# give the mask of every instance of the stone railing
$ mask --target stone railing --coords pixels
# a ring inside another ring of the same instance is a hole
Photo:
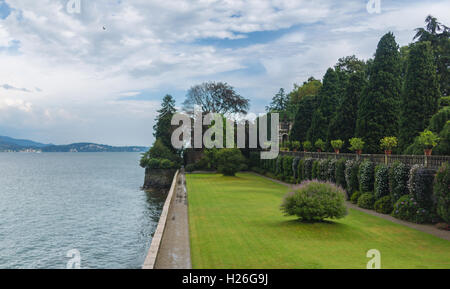
[[[417,164],[422,165],[429,168],[439,168],[442,164],[446,162],[450,162],[450,156],[441,156],[409,155],[392,155],[388,156],[381,154],[363,154],[359,156],[356,154],[351,154],[343,153],[339,154],[333,153],[305,152],[280,152],[280,155],[288,155],[303,158],[325,159],[332,158],[338,158],[336,159],[344,158],[350,160],[370,160],[375,163],[391,164],[396,161],[399,161],[410,166]]]

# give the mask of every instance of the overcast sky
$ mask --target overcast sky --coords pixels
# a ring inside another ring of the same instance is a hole
[[[281,86],[290,92],[294,83],[301,83],[311,76],[321,79],[327,68],[334,65],[338,58],[353,54],[362,59],[372,57],[381,35],[393,30],[399,45],[411,43],[415,27],[423,26],[425,17],[431,14],[450,27],[450,1],[393,1],[381,0],[381,14],[369,14],[366,8],[367,0],[335,1],[271,0],[246,1],[182,0],[81,0],[81,13],[69,13],[66,7],[69,0],[0,0],[0,135],[32,139],[40,142],[61,144],[84,141],[118,145],[149,145],[153,142],[152,129],[155,113],[164,94],[172,94],[180,106],[187,91],[192,85],[207,81],[225,81],[234,86],[239,93],[251,100],[251,112],[260,113]]]

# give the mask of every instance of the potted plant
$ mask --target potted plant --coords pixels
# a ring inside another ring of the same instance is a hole
[[[365,142],[360,138],[353,138],[349,140],[349,142],[351,146],[349,149],[352,151],[354,151],[359,155],[361,155],[363,147],[364,147]]]
[[[299,141],[293,141],[292,144],[292,148],[294,152],[297,152],[301,147],[301,145]]]
[[[439,137],[431,131],[427,129],[423,132],[420,135],[418,139],[419,143],[423,146],[424,150],[426,156],[430,156],[432,154],[432,150],[437,144],[439,140]]]
[[[319,153],[325,150],[325,142],[321,139],[319,139],[315,142],[315,146],[317,150]]]
[[[386,137],[382,139],[381,138],[380,145],[381,143],[381,148],[384,149],[386,155],[388,155],[388,156],[392,154],[392,150],[397,147],[398,143],[398,141],[396,137]]]
[[[303,142],[304,153],[305,152],[307,152],[311,150],[312,149],[312,145],[310,141],[307,141]]]
[[[340,150],[343,146],[344,142],[341,140],[334,140],[330,142],[332,143],[331,144],[333,148],[334,149],[336,154],[339,154]]]

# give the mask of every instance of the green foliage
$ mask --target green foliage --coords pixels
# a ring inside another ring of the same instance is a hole
[[[444,128],[446,124],[450,119],[450,107],[444,107],[444,108],[440,110],[431,118],[429,128],[432,131],[436,133],[440,133]]]
[[[297,180],[299,177],[299,167],[300,159],[299,157],[295,157],[294,159],[293,157],[292,166],[292,174],[295,180]]]
[[[434,170],[424,168],[418,165],[414,165],[410,171],[408,183],[408,188],[411,196],[416,200],[420,207],[425,209],[428,211],[432,211],[433,207],[433,202],[432,198],[433,190],[433,183],[435,174]]]
[[[166,95],[163,99],[161,107],[157,112],[159,112],[155,120],[155,124],[153,128],[153,135],[156,139],[160,139],[165,146],[171,150],[172,150],[171,138],[173,130],[172,128],[171,121],[173,116],[176,112],[175,101],[171,95]]]
[[[331,144],[334,150],[335,149],[342,149],[344,142],[341,140],[333,140],[332,139]]]
[[[360,199],[361,193],[358,191],[355,192],[351,195],[350,200],[353,204],[357,204],[358,202],[359,197]]]
[[[319,179],[319,173],[320,175],[319,166],[319,160],[314,160],[312,164],[312,171],[311,175],[313,180],[315,180]]]
[[[178,166],[181,161],[180,157],[178,156],[165,146],[161,139],[157,139],[152,147],[147,152],[142,155],[140,162],[141,167],[146,168],[151,168],[156,169],[161,167],[156,163],[161,164],[161,160],[167,159],[174,164],[174,167]],[[159,161],[152,161],[153,159]]]
[[[222,149],[217,153],[218,169],[219,172],[226,176],[234,176],[238,171],[242,169],[242,165],[245,164],[245,159],[239,149]]]
[[[328,176],[328,160],[323,159],[319,161],[318,167],[318,171],[317,178],[322,181],[326,181]]]
[[[442,130],[439,135],[439,144],[434,148],[435,154],[440,155],[450,155],[450,121],[447,121],[447,122]]]
[[[326,180],[333,183],[336,183],[336,170],[337,160],[335,159],[329,159],[327,163],[328,166],[327,171],[327,178]]]
[[[288,177],[289,177],[293,176],[293,172],[292,167],[293,157],[289,156],[284,156],[283,159],[283,176]]]
[[[376,212],[384,214],[391,214],[393,210],[393,208],[392,201],[390,196],[384,196],[375,202],[374,207]]]
[[[304,180],[311,180],[313,179],[312,175],[313,169],[314,159],[308,158],[309,159],[305,159],[304,162],[303,174]]]
[[[305,163],[304,159],[300,159],[298,166],[298,172],[297,176],[298,176],[297,178],[298,182],[303,182],[301,181],[305,180],[305,178],[304,171],[305,173],[304,166],[304,161]]]
[[[348,195],[352,195],[354,191],[358,191],[359,187],[358,173],[359,169],[359,163],[355,161],[351,160],[347,160],[346,162],[345,169],[345,176],[347,187],[347,191]]]
[[[374,209],[375,199],[375,198],[373,193],[364,193],[358,198],[358,202],[357,203],[359,207],[366,209]]]
[[[391,151],[398,146],[398,141],[396,137],[386,137],[382,139],[381,138],[380,145],[383,150],[387,150]]]
[[[434,148],[437,144],[439,140],[439,137],[431,131],[427,129],[426,130],[422,132],[419,136],[418,140],[421,146],[425,149],[430,149]]]
[[[292,141],[291,145],[293,150],[297,150],[297,151],[301,149],[301,143],[298,141]]]
[[[376,166],[375,171],[375,175],[374,192],[376,200],[380,200],[382,198],[386,196],[389,196],[390,193],[389,188],[389,168],[385,165],[381,164]],[[390,196],[389,199],[390,201]]]
[[[315,143],[315,148],[319,150],[324,151],[325,149],[325,142],[321,139],[319,138]]]
[[[196,168],[195,164],[190,164],[185,167],[185,171],[189,173],[193,172],[197,169]]]
[[[351,151],[355,151],[362,150],[364,148],[365,142],[360,138],[352,138],[349,140],[350,146],[349,150]]]
[[[438,101],[440,94],[438,80],[436,74],[436,70],[432,48],[429,42],[421,42],[410,45],[406,78],[403,92],[401,98],[400,115],[400,119],[399,123],[400,127],[399,135],[400,141],[400,148],[403,150],[413,142],[415,137],[428,126],[431,116],[437,112],[438,106]]]
[[[360,191],[365,192],[373,192],[374,190],[374,174],[375,166],[373,162],[366,160],[361,163],[361,164],[359,168],[359,185]]]
[[[404,195],[410,194],[409,193],[407,185],[409,177],[410,168],[402,162],[396,161],[392,166],[389,171],[389,178],[390,194],[393,205]]]
[[[330,183],[313,182],[309,181],[301,184],[300,188],[296,192],[288,194],[285,198],[282,204],[281,209],[286,216],[297,216],[301,221],[308,222],[319,222],[325,219],[339,219],[344,217],[348,214],[347,209],[345,204],[344,193],[340,188]]]
[[[314,95],[307,95],[299,100],[298,104],[298,108],[295,115],[295,120],[292,129],[290,133],[290,139],[293,139],[301,141],[305,141],[307,138],[307,133],[309,128],[310,128],[313,115],[319,104],[319,98]]]
[[[444,163],[438,171],[435,180],[433,191],[435,200],[436,200],[437,214],[448,224],[450,224],[450,167],[449,163]]]
[[[309,151],[312,149],[312,145],[310,141],[305,141],[304,140],[303,145],[304,150],[308,152]]]
[[[450,96],[443,96],[439,99],[438,103],[440,108],[444,108],[450,106]]]
[[[347,188],[347,186],[345,176],[345,169],[346,159],[342,158],[338,160],[336,164],[336,169],[335,174],[336,184],[342,187],[343,188]]]
[[[400,198],[396,203],[392,212],[392,216],[399,219],[416,223],[426,223],[432,221],[432,216],[431,212],[424,208],[421,208],[418,202],[414,198],[409,195],[405,195]]]
[[[283,171],[283,166],[282,168],[283,162],[282,162],[283,160],[281,156],[279,156],[276,160],[275,171],[273,172],[277,175],[281,175]]]
[[[272,98],[272,101],[269,106],[266,106],[266,112],[271,113],[284,113],[286,110],[288,103],[289,99],[285,92],[283,88],[280,88],[279,92]],[[283,119],[283,114],[281,118]]]
[[[387,135],[397,135],[400,94],[402,82],[401,79],[401,64],[399,48],[392,33],[388,33],[382,37],[378,45],[374,60],[370,68],[368,85],[361,97],[358,110],[358,116],[356,128],[356,136],[364,139],[366,143],[366,148],[368,153],[376,153],[379,149],[379,140]]]

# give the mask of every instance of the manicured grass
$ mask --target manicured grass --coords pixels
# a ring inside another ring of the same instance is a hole
[[[241,269],[254,268],[358,268],[365,269],[369,260],[366,256],[367,250],[376,249],[381,252],[381,268],[450,268],[450,242],[416,230],[355,210],[351,210],[346,218],[333,222],[314,224],[304,224],[291,217],[284,217],[279,209],[282,199],[289,188],[252,174],[239,174],[235,177],[225,177],[213,174],[187,174],[187,184],[189,200],[189,215],[192,263],[194,268],[237,268]]]

